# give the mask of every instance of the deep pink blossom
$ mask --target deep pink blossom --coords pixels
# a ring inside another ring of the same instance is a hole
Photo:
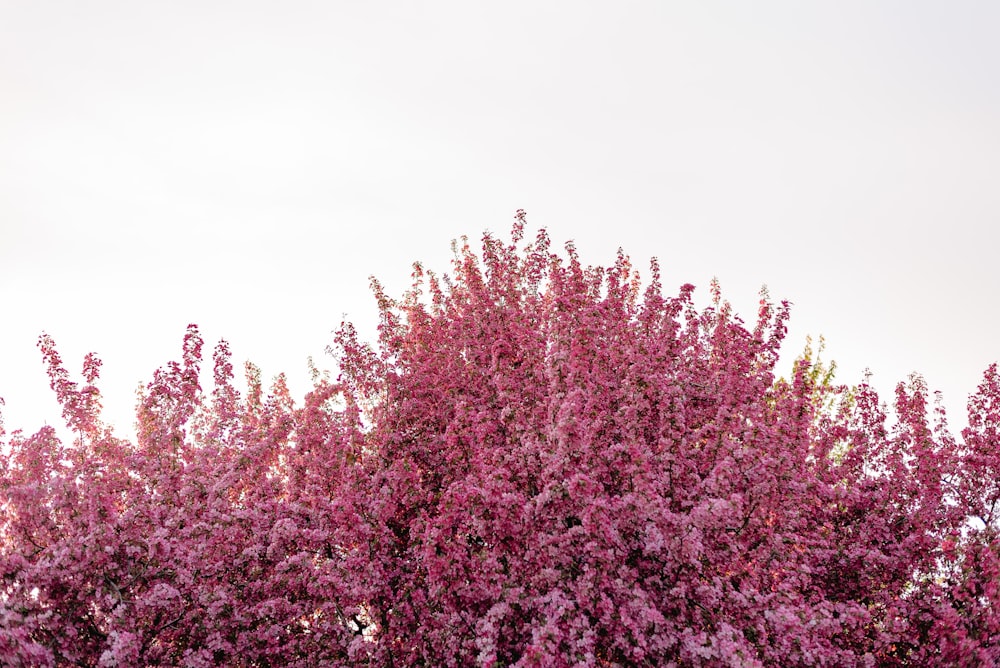
[[[372,280],[380,315],[378,344],[364,344],[346,323],[330,347],[340,370],[335,381],[316,375],[314,389],[296,404],[281,376],[266,390],[256,366],[246,365],[247,396],[236,391],[228,343],[214,347],[211,393],[200,387],[203,340],[193,324],[184,336],[181,359],[158,370],[139,397],[137,441],[122,441],[100,420],[99,359],[85,357],[82,387],[72,380],[48,335],[38,344],[74,442],[62,443],[52,429],[4,434],[0,472],[0,664],[14,666],[315,666],[319,665],[430,666],[984,666],[1000,664],[1000,374],[992,365],[969,402],[969,426],[957,441],[920,377],[898,386],[891,411],[865,381],[853,388],[834,384],[833,370],[808,348],[787,379],[774,374],[790,308],[762,294],[754,327],[745,327],[712,283],[710,307],[695,309],[690,284],[665,297],[655,261],[645,288],[622,251],[610,267],[586,267],[571,244],[557,254],[544,231],[525,244],[525,214],[518,212],[509,244],[487,233],[478,255],[463,238],[449,276],[414,266],[412,290],[394,299]]]

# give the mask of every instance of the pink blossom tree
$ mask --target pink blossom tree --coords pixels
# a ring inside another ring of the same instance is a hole
[[[361,343],[349,323],[341,327],[331,347],[340,371],[336,382],[319,377],[300,405],[293,402],[281,376],[265,393],[258,370],[248,364],[246,397],[235,389],[228,345],[215,347],[212,392],[201,389],[202,340],[193,325],[185,335],[181,361],[162,367],[140,394],[136,443],[117,438],[100,420],[99,359],[85,357],[82,388],[69,377],[50,337],[39,345],[73,442],[63,444],[52,429],[4,435],[0,477],[0,663],[13,666],[220,665],[822,666],[993,665],[1000,663],[1000,507],[1000,376],[993,365],[969,403],[969,426],[956,441],[919,376],[897,388],[892,415],[866,381],[852,389],[833,383],[831,370],[808,348],[787,380],[774,377],[789,308],[762,295],[755,325],[745,326],[713,286],[711,307],[695,309],[690,285],[665,298],[655,262],[646,288],[621,251],[611,267],[585,267],[570,244],[563,255],[552,251],[545,231],[524,244],[524,214],[519,211],[509,244],[485,234],[481,254],[457,245],[452,275],[439,277],[415,264],[412,288],[397,301],[373,281],[381,322],[376,346]]]

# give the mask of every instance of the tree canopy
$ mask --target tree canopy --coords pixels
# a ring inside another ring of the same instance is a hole
[[[312,390],[296,403],[280,375],[266,391],[257,368],[247,364],[247,391],[237,391],[228,344],[214,348],[212,388],[202,389],[203,340],[193,324],[184,337],[181,359],[159,369],[140,394],[135,442],[119,438],[101,420],[98,357],[85,357],[81,384],[70,376],[49,336],[39,346],[73,440],[64,443],[50,426],[31,434],[0,432],[0,664],[12,666],[331,666],[880,666],[995,665],[1000,662],[1000,439],[1000,376],[993,364],[968,402],[969,425],[956,440],[919,376],[897,386],[891,412],[866,382],[850,388],[837,383],[809,349],[786,380],[774,375],[790,307],[762,295],[754,325],[743,324],[713,285],[711,306],[695,309],[690,284],[665,297],[655,261],[645,287],[622,251],[611,267],[584,266],[571,243],[556,253],[544,229],[526,243],[524,213],[518,212],[509,242],[485,233],[480,254],[458,243],[451,274],[439,276],[415,264],[412,288],[397,300],[372,281],[381,319],[377,343],[363,344],[350,324],[342,325],[330,346],[339,370],[333,380],[316,374]]]

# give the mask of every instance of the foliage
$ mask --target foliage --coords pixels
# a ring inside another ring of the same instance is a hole
[[[123,441],[100,421],[99,359],[86,356],[83,388],[72,381],[48,336],[39,341],[49,376],[75,440],[62,444],[51,428],[5,436],[0,471],[0,663],[11,666],[116,665],[210,666],[423,665],[875,666],[994,665],[1000,662],[1000,542],[1000,373],[992,365],[969,403],[970,425],[956,442],[919,376],[897,388],[893,421],[867,382],[848,390],[808,350],[787,380],[773,377],[789,309],[762,296],[755,326],[746,327],[712,285],[712,306],[698,311],[688,284],[674,298],[663,297],[657,265],[645,290],[622,252],[611,267],[583,267],[571,243],[563,256],[551,251],[545,231],[523,248],[524,215],[519,211],[509,245],[485,234],[480,258],[465,244],[455,248],[453,276],[439,278],[415,265],[413,287],[397,302],[373,281],[381,315],[378,346],[361,344],[350,324],[342,325],[331,348],[341,370],[335,382],[314,373],[314,389],[297,406],[280,376],[265,394],[258,370],[248,364],[246,397],[236,390],[228,345],[215,347],[213,391],[200,388],[203,341],[194,325],[185,334],[182,359],[159,370],[139,395],[137,442]]]

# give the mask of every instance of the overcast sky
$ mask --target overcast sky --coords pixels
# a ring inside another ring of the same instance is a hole
[[[352,2],[72,2],[0,0],[0,388],[8,430],[60,423],[36,344],[40,332],[51,333],[74,374],[91,349],[102,357],[106,418],[129,433],[136,385],[178,354],[186,324],[200,324],[209,350],[221,336],[231,341],[237,363],[256,360],[267,378],[284,370],[299,393],[307,387],[307,355],[330,367],[322,352],[345,313],[369,337],[377,318],[367,279],[374,273],[396,294],[405,287],[413,260],[447,271],[452,238],[508,231],[515,209],[527,209],[531,231],[545,225],[558,245],[572,238],[588,263],[610,263],[620,245],[644,271],[652,254],[660,258],[668,291],[693,282],[703,303],[714,275],[736,308],[752,321],[759,286],[795,303],[783,364],[795,357],[808,334],[823,334],[844,382],[858,382],[867,366],[884,392],[915,370],[944,393],[954,426],[964,426],[964,402],[1000,349],[998,226],[1000,212],[1000,3],[990,2]]]

